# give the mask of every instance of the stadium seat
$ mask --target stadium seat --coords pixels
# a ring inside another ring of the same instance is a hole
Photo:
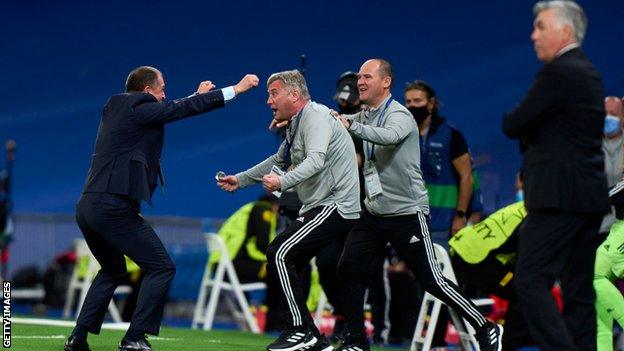
[[[250,331],[257,333],[261,332],[250,310],[248,300],[243,292],[257,290],[266,289],[266,284],[262,282],[257,282],[241,284],[239,280],[225,244],[222,238],[214,233],[206,233],[205,237],[209,255],[218,252],[220,253],[220,259],[216,265],[211,264],[209,259],[206,265],[193,317],[192,327],[196,329],[201,322],[204,330],[211,330],[220,294],[222,290],[233,292]],[[208,303],[206,305],[206,299],[209,293]],[[224,278],[227,273],[227,282]],[[230,305],[232,310],[236,309]]]
[[[424,295],[422,304],[419,313],[411,345],[410,351],[423,350],[430,350],[442,304],[442,302],[427,292]],[[477,343],[473,336],[474,332],[473,328],[454,311],[449,307],[449,312],[452,321],[459,334],[462,349],[467,350],[479,350]],[[441,245],[433,243],[437,263],[441,266],[442,274],[451,281],[457,284],[456,276],[453,269],[448,252]],[[483,299],[472,299],[471,301],[477,306],[493,305],[493,300],[488,297]]]
[[[92,254],[85,240],[76,238],[74,242],[76,251],[76,263],[68,287],[63,313],[63,318],[70,318],[71,308],[74,301],[76,292],[79,291],[78,302],[75,317],[77,318],[86,297],[86,295],[95,275],[100,268],[95,258]],[[108,310],[112,318],[115,323],[123,323],[122,319],[118,309],[113,300],[108,305]],[[83,278],[80,277],[79,266],[78,262],[84,257],[88,257],[88,266]],[[122,285],[115,290],[115,294],[128,294],[130,291],[130,286]]]

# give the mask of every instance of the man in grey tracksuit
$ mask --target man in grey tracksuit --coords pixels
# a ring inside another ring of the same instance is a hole
[[[286,71],[273,74],[268,80],[268,104],[274,112],[274,121],[279,122],[289,122],[285,141],[280,146],[277,153],[244,172],[222,178],[218,184],[223,190],[232,191],[260,181],[268,191],[284,191],[294,187],[303,205],[298,218],[276,237],[267,250],[267,269],[269,276],[277,281],[284,295],[292,327],[282,333],[279,339],[267,346],[268,350],[292,351],[314,346],[316,350],[327,351],[333,349],[325,338],[321,337],[311,318],[305,302],[306,298],[298,285],[297,268],[309,262],[321,249],[339,236],[346,236],[359,217],[359,189],[355,150],[349,134],[331,114],[327,107],[310,100],[304,77],[297,71]]]
[[[358,74],[358,86],[361,101],[369,107],[356,115],[336,116],[349,131],[364,142],[365,163],[363,168],[366,195],[364,211],[361,218],[348,236],[338,270],[339,282],[342,288],[347,333],[343,344],[338,350],[351,351],[364,351],[370,349],[364,333],[363,312],[363,297],[370,270],[369,264],[374,256],[380,254],[384,246],[389,242],[426,290],[454,309],[474,327],[482,350],[501,350],[502,327],[487,321],[477,310],[470,300],[464,297],[456,285],[444,278],[436,262],[428,227],[428,197],[420,168],[419,133],[415,120],[406,108],[391,98],[390,91],[393,79],[391,65],[383,59],[374,59],[364,62]]]

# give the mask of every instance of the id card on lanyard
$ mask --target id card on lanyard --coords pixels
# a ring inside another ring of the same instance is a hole
[[[365,163],[363,168],[363,172],[365,184],[366,197],[370,200],[382,194],[383,190],[378,173],[375,162],[375,143],[370,147],[369,158]],[[388,107],[393,100],[394,99],[389,99],[385,105],[379,116],[376,126],[380,128],[383,124],[383,121],[385,113]]]

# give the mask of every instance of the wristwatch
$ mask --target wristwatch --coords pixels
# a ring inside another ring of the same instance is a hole
[[[465,211],[461,210],[456,210],[455,215],[457,217],[462,218],[466,218],[466,214],[467,215]]]

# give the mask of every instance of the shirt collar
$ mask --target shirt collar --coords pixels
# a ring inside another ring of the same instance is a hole
[[[560,57],[561,56],[567,52],[576,48],[578,48],[581,46],[577,43],[576,42],[569,44],[564,47],[557,52],[556,57]]]
[[[377,113],[381,110],[383,109],[383,108],[386,104],[392,97],[392,94],[389,94],[377,107],[373,107],[369,106],[367,109],[369,115],[373,115]]]

